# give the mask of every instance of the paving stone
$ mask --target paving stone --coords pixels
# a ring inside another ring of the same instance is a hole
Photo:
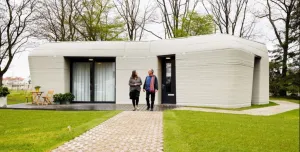
[[[76,138],[68,142],[52,151],[58,152],[73,151],[81,151],[90,152],[88,151],[106,152],[110,151],[120,152],[122,151],[127,152],[127,151],[131,152],[135,151],[139,152],[143,151],[152,152],[163,151],[163,116],[162,112],[155,112],[133,111],[125,111],[106,121]]]

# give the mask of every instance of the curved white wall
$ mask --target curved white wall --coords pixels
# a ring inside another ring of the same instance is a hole
[[[249,106],[251,105],[253,66],[254,55],[252,54],[241,51],[229,49],[222,50],[214,51],[194,52],[176,56],[176,63],[177,99],[177,103],[183,105],[213,106],[214,107],[236,107]]]

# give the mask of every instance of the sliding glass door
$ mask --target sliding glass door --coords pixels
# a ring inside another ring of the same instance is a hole
[[[91,74],[90,69],[91,63],[89,62],[74,62],[73,65],[72,73],[73,77],[72,82],[73,80],[72,91],[75,96],[75,97],[74,101],[89,102],[91,101],[90,94],[90,79],[91,77],[90,72]]]
[[[105,59],[95,59],[77,58],[75,59],[71,59],[72,61],[71,87],[71,91],[75,96],[74,102],[115,102],[115,60],[109,59],[103,60]]]
[[[111,62],[96,62],[94,68],[95,66],[94,79],[94,99],[95,101],[106,102],[110,102],[115,101],[115,63]]]

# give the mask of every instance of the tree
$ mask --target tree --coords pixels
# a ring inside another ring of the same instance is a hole
[[[248,0],[202,0],[202,4],[204,7],[207,13],[212,15],[213,17],[214,15],[214,21],[217,26],[218,30],[222,33],[224,33],[238,36],[243,38],[250,39],[254,38],[256,35],[256,33],[253,33],[255,28],[256,21],[256,17],[250,13],[249,14],[249,9]],[[208,5],[210,8],[212,9],[208,9]]]
[[[287,91],[292,94],[295,94],[300,93],[300,72],[299,68],[292,68],[288,69],[287,74],[288,75],[284,78],[282,78],[282,72],[281,74],[282,67],[282,63],[275,61],[277,60],[273,60],[269,62],[269,80],[270,92],[271,92],[273,96],[282,96],[281,92],[283,91]]]
[[[272,96],[278,96],[280,95],[280,91],[284,89],[285,88],[284,85],[284,81],[285,80],[281,79],[280,67],[281,67],[280,63],[274,61],[270,61],[272,62],[269,62],[269,83],[270,93],[272,93]]]
[[[296,1],[295,4],[295,6],[291,16],[291,32],[292,38],[291,36],[291,41],[294,42],[295,47],[293,52],[295,53],[289,53],[289,57],[293,59],[289,66],[287,77],[289,78],[290,82],[288,88],[287,86],[287,91],[295,95],[300,93],[300,1]],[[300,99],[300,97],[297,98]]]
[[[39,18],[36,22],[36,27],[38,28],[33,29],[35,32],[35,36],[44,38],[50,41],[75,41],[80,39],[78,34],[75,29],[75,25],[77,25],[79,21],[78,17],[79,15],[75,8],[79,6],[81,0],[40,0],[39,6],[38,17]]]
[[[260,17],[266,17],[270,23],[275,34],[276,39],[278,42],[278,49],[274,49],[276,50],[270,52],[272,56],[271,56],[276,62],[280,62],[282,67],[281,70],[281,79],[286,80],[288,69],[288,59],[291,59],[297,57],[298,50],[293,49],[294,46],[290,45],[294,43],[293,37],[291,26],[292,17],[292,13],[295,9],[296,5],[295,5],[297,0],[288,0],[290,1],[282,0],[267,0],[264,11]],[[280,92],[281,97],[282,96],[286,96],[286,87],[284,87]]]
[[[37,1],[35,0],[23,0],[18,3],[10,0],[6,0],[4,1],[0,1],[0,66],[0,86],[2,86],[3,75],[6,73],[12,61],[16,54],[24,50],[24,47],[32,33],[29,28],[32,24],[34,20],[34,12],[36,12],[35,5],[36,7]]]
[[[75,41],[80,40],[93,41],[100,40],[104,41],[111,40],[120,40],[120,35],[124,30],[124,23],[120,21],[120,17],[115,16],[111,15],[113,7],[111,0],[40,0],[39,13],[38,15],[40,19],[36,21],[36,26],[39,28],[35,28],[35,35],[39,37],[45,38],[50,41]]]
[[[296,1],[295,4],[296,7],[294,9],[291,16],[291,34],[293,35],[292,37],[292,41],[295,41],[297,46],[298,46],[298,49],[300,49],[299,44],[300,46],[300,1]]]
[[[152,20],[154,16],[155,9],[152,5],[151,1],[148,1],[147,5],[145,7],[143,11],[141,8],[141,0],[115,0],[114,3],[117,10],[119,14],[123,19],[125,23],[127,31],[129,41],[141,40],[142,37],[144,33],[144,31],[146,31],[161,39],[161,37],[160,37],[151,31],[150,31],[145,28],[146,24]]]
[[[80,33],[84,40],[94,41],[98,40],[105,41],[117,40],[121,40],[120,34],[124,32],[124,23],[119,19],[122,19],[118,16],[113,16],[111,15],[113,7],[111,0],[83,0],[81,7],[76,8],[79,13],[80,24],[77,24],[80,26],[75,26],[77,31]]]
[[[292,96],[296,96],[296,94],[300,93],[300,72],[299,68],[297,69],[292,69],[292,68],[288,70],[287,75],[287,82],[286,80],[287,85],[286,89],[290,94],[291,92]],[[298,97],[299,98],[300,100],[300,97]]]
[[[200,15],[199,13],[195,12],[188,12],[186,16],[181,19],[181,27],[176,31],[176,35],[179,37],[194,36],[199,35],[212,34],[214,31],[214,26],[213,17],[210,15]]]
[[[182,0],[184,1],[178,0],[180,1],[176,0],[157,0],[158,7],[160,11],[163,25],[165,30],[165,38],[173,38],[180,37],[181,35],[180,29],[181,25],[184,24],[182,19],[187,18],[188,12],[195,12],[196,6],[198,5],[199,1],[200,0],[195,0],[195,1],[191,3],[190,0]]]

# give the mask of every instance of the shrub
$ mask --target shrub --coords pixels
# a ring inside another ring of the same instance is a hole
[[[71,93],[65,93],[64,96],[65,97],[65,101],[69,101],[70,102],[74,100],[75,96]]]
[[[10,93],[7,87],[0,87],[0,97],[5,97],[10,94]]]
[[[64,94],[61,93],[53,95],[54,102],[58,103],[62,103],[66,101],[69,101],[70,102],[74,100],[75,96],[71,93],[66,93]]]
[[[63,102],[64,100],[64,95],[60,93],[58,94],[53,95],[54,102],[59,103]]]

